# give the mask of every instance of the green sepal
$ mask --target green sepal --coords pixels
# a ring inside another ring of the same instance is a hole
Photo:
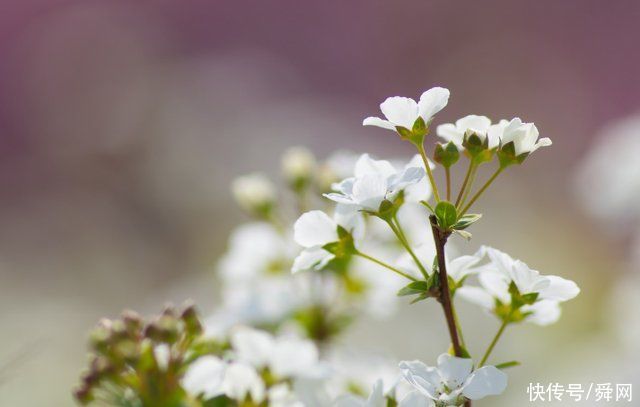
[[[481,214],[466,214],[461,217],[458,220],[453,226],[453,229],[458,230],[463,230],[479,220],[482,216]]]
[[[437,143],[435,148],[433,157],[434,161],[440,164],[445,168],[449,168],[457,162],[460,158],[460,154],[457,147],[453,142],[450,142],[445,145]]]
[[[413,281],[401,289],[397,292],[397,296],[404,296],[420,294],[427,292],[430,289],[428,281]]]
[[[505,362],[498,364],[494,365],[496,368],[501,369],[505,369],[513,367],[520,366],[521,364],[520,362],[516,361],[508,361],[510,362]]]
[[[456,224],[458,217],[457,211],[454,205],[447,201],[440,201],[435,208],[435,215],[437,219],[438,224],[442,229],[446,230],[450,230],[452,226]]]
[[[461,355],[455,355],[455,351],[452,344],[450,344],[448,351],[448,352],[450,355],[462,358],[471,359],[471,356],[467,349],[464,346],[460,345]]]

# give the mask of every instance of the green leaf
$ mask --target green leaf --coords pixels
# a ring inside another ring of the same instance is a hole
[[[412,305],[420,301],[425,300],[430,297],[429,296],[429,295],[425,293],[418,296],[411,301],[410,300],[410,305]]]
[[[454,228],[453,232],[459,235],[468,241],[470,241],[472,237],[472,234],[466,231],[462,230],[455,230]]]
[[[508,361],[510,362],[506,362],[495,365],[496,368],[501,369],[506,369],[511,367],[515,367],[521,365],[521,363],[517,361]]]
[[[399,296],[406,296],[410,295],[423,294],[429,290],[429,284],[425,281],[414,281],[399,290],[397,294]]]
[[[453,225],[453,229],[460,230],[466,229],[468,227],[480,219],[483,216],[480,214],[465,214]]]
[[[438,223],[440,227],[446,230],[450,229],[457,221],[457,211],[454,205],[447,201],[440,201],[436,206],[435,213]]]

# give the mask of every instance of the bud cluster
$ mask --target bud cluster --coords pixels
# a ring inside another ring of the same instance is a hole
[[[142,317],[133,311],[124,311],[119,318],[112,320],[103,318],[89,336],[90,352],[89,367],[81,376],[81,382],[74,392],[74,396],[81,405],[88,405],[94,402],[100,402],[113,405],[169,406],[176,405],[173,401],[185,399],[185,394],[180,385],[179,377],[184,369],[194,357],[215,348],[216,344],[202,340],[201,335],[203,330],[193,305],[186,305],[179,309],[169,306],[158,316],[150,321],[144,321]]]

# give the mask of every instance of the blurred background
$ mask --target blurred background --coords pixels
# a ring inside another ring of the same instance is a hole
[[[470,251],[480,242],[501,248],[547,274],[559,274],[579,282],[583,295],[564,306],[563,321],[551,327],[522,326],[507,333],[497,356],[519,359],[525,366],[511,370],[509,394],[477,405],[508,406],[525,405],[527,383],[638,383],[640,284],[632,254],[640,226],[618,211],[619,223],[604,215],[612,186],[625,190],[626,186],[606,171],[620,164],[614,150],[596,171],[583,171],[585,155],[616,136],[615,123],[640,112],[639,1],[402,1],[356,0],[347,2],[158,0],[154,1],[24,0],[3,2],[0,21],[0,406],[72,406],[70,390],[85,362],[86,332],[103,316],[116,316],[124,307],[154,313],[166,302],[193,298],[204,313],[215,305],[214,261],[223,252],[230,228],[246,219],[233,202],[228,186],[234,176],[257,170],[277,174],[281,152],[291,145],[306,145],[322,157],[340,148],[390,157],[412,154],[410,146],[386,131],[361,127],[362,118],[378,114],[378,103],[391,94],[417,97],[425,89],[440,84],[453,92],[448,106],[435,120],[441,124],[475,112],[497,119],[517,116],[536,123],[543,136],[553,138],[554,147],[540,151],[526,165],[509,171],[479,205],[486,218],[475,229]],[[418,324],[414,321],[427,318],[424,308],[405,306],[402,316],[391,321],[364,321],[357,326],[350,340],[406,358],[433,357],[445,346],[444,339],[431,345],[423,339],[440,322]],[[497,322],[470,308],[462,309],[463,321],[482,344],[497,330]],[[625,127],[630,139],[640,139],[640,121]],[[390,326],[407,336],[377,336]],[[638,167],[638,159],[628,153],[625,165]]]

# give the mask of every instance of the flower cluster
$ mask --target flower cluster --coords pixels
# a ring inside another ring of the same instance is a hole
[[[469,211],[504,170],[523,163],[536,149],[552,144],[548,138],[540,138],[537,127],[518,118],[493,123],[485,116],[469,115],[453,123],[436,126],[436,132],[443,142],[436,142],[430,158],[425,147],[435,115],[449,103],[449,90],[435,87],[423,93],[418,101],[401,97],[388,98],[379,106],[385,118],[368,117],[362,124],[392,130],[415,147],[417,154],[409,160],[380,160],[368,155],[338,153],[321,162],[308,150],[296,147],[283,154],[282,177],[289,193],[280,193],[268,178],[259,172],[236,179],[232,188],[239,205],[255,219],[232,232],[228,250],[217,266],[222,284],[222,305],[201,327],[190,307],[181,314],[166,311],[159,320],[145,326],[138,318],[134,329],[128,319],[101,324],[93,348],[98,356],[76,397],[86,403],[115,386],[118,396],[140,401],[132,405],[254,406],[357,406],[376,407],[471,406],[472,401],[504,392],[508,379],[503,370],[519,363],[511,362],[492,366],[486,364],[507,326],[525,321],[545,326],[559,320],[561,303],[575,297],[580,291],[576,283],[557,276],[544,275],[499,250],[484,246],[474,254],[462,255],[451,247],[450,237],[455,234],[470,240],[469,228],[482,217]],[[432,367],[417,360],[390,364],[378,377],[371,366],[364,375],[353,369],[345,369],[345,359],[337,356],[336,337],[363,313],[381,316],[393,314],[397,300],[408,296],[413,304],[433,299],[442,306],[451,347]],[[501,321],[499,330],[481,357],[473,357],[466,346],[455,302],[459,297],[478,305]],[[456,193],[450,170],[464,156],[469,165]],[[481,166],[496,161],[494,173],[479,187],[474,186]],[[444,168],[445,188],[439,190],[435,175],[438,167]]]

